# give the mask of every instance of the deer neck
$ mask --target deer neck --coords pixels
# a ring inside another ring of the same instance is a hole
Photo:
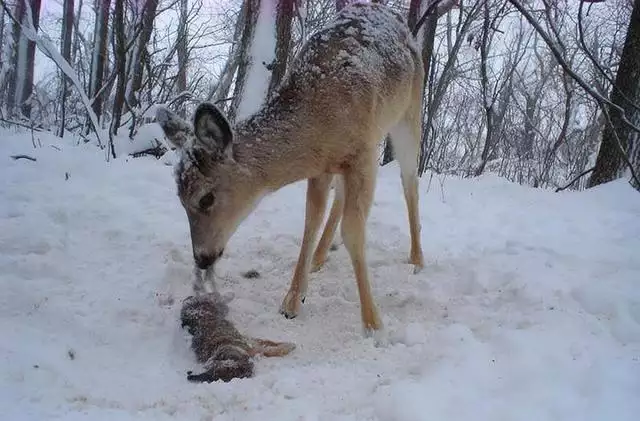
[[[305,142],[305,137],[301,131],[299,122],[304,121],[304,117],[298,116],[296,111],[285,109],[272,101],[268,106],[236,126],[237,142],[234,143],[234,157],[239,164],[248,170],[256,180],[251,180],[266,191],[274,191],[288,184],[317,175],[316,163],[309,161],[309,149]]]

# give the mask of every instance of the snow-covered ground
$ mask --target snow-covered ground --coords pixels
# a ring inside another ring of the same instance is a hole
[[[374,291],[389,334],[389,345],[380,348],[361,335],[358,296],[345,247],[333,252],[323,271],[311,275],[311,287],[300,317],[288,321],[277,312],[295,267],[304,218],[304,183],[294,184],[265,199],[233,237],[218,268],[220,290],[234,293],[231,318],[240,330],[256,336],[296,342],[297,348],[289,357],[256,360],[256,377],[227,383],[190,384],[184,372],[198,367],[190,350],[188,334],[178,327],[180,300],[190,293],[191,252],[186,217],[176,196],[171,167],[152,158],[118,159],[106,164],[103,151],[41,133],[34,136],[43,146],[33,150],[30,135],[2,129],[0,147],[0,413],[3,420],[367,420],[401,421],[488,420],[637,420],[640,413],[640,196],[622,180],[584,192],[555,193],[516,185],[490,175],[471,180],[422,178],[421,203],[426,268],[416,276],[404,261],[408,254],[408,230],[397,167],[382,167],[369,226],[369,260]],[[240,275],[251,268],[260,271],[262,278],[248,281]],[[10,159],[16,153],[30,153],[38,162]]]

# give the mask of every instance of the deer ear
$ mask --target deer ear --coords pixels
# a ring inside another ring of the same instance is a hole
[[[227,147],[231,145],[233,134],[230,125],[228,121],[217,107],[210,103],[202,103],[196,109],[194,117],[194,129],[196,138],[205,146],[211,150],[215,150],[224,151]]]
[[[161,127],[165,135],[171,144],[177,148],[182,148],[186,143],[189,136],[193,134],[193,130],[190,124],[175,113],[164,107],[157,107],[156,112],[156,121]]]

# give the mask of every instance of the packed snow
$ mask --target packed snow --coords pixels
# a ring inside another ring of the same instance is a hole
[[[339,246],[321,271],[311,275],[310,289],[300,317],[288,321],[277,312],[290,281],[302,237],[305,183],[295,183],[265,198],[238,230],[217,267],[218,286],[223,294],[233,294],[230,318],[240,331],[254,336],[294,342],[298,347],[286,358],[257,358],[255,377],[226,383],[196,384],[186,382],[186,370],[199,370],[178,319],[181,300],[190,294],[192,257],[186,217],[176,195],[171,165],[151,157],[105,160],[105,152],[71,138],[59,139],[51,135],[0,129],[0,284],[0,359],[0,412],[4,420],[354,420],[406,421],[505,420],[638,420],[640,404],[640,196],[622,179],[584,192],[555,193],[513,184],[489,174],[472,180],[426,174],[421,180],[421,216],[426,268],[416,275],[407,263],[409,235],[398,169],[394,164],[381,168],[368,229],[368,256],[374,293],[386,326],[388,344],[380,346],[362,336],[357,291],[347,251]],[[242,274],[253,268],[261,274],[260,279],[243,279]],[[38,161],[9,157],[26,153]]]

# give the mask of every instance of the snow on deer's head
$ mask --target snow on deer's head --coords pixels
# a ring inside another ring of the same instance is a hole
[[[247,172],[233,159],[233,133],[228,121],[214,104],[202,103],[197,107],[191,124],[166,108],[158,108],[156,112],[157,123],[161,126],[167,138],[177,149],[179,160],[175,167],[175,173],[178,195],[188,217],[194,258],[197,266],[201,269],[206,269],[213,265],[221,255],[227,242],[253,201],[247,182]]]

